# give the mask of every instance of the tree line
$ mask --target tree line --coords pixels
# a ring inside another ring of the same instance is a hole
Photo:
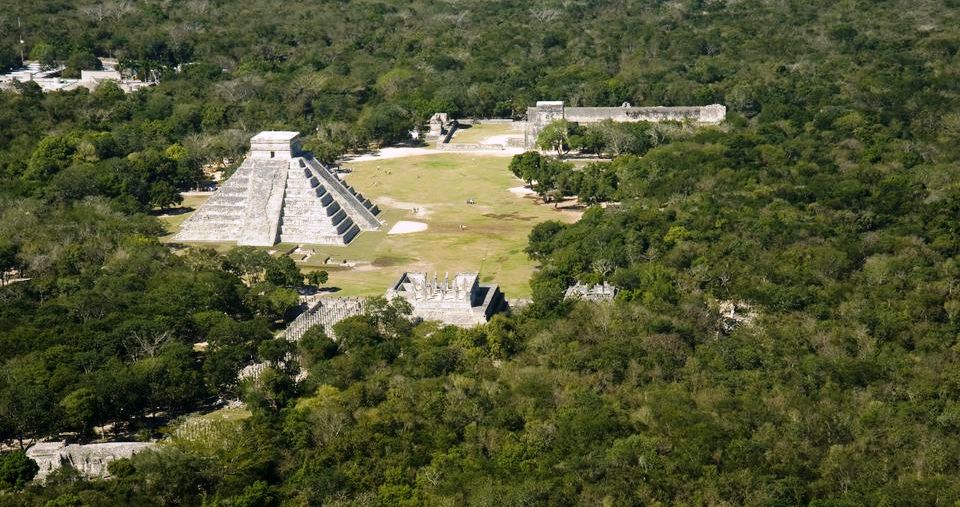
[[[956,433],[960,425],[957,367],[960,182],[957,178],[959,25],[953,2],[618,2],[553,4],[394,2],[224,4],[199,0],[174,4],[1,2],[4,45],[12,47],[11,15],[22,16],[32,37],[52,46],[58,61],[80,50],[120,56],[129,68],[162,70],[162,84],[141,92],[0,93],[0,260],[28,268],[34,280],[0,288],[0,430],[5,437],[44,435],[114,422],[171,437],[160,449],[113,464],[111,481],[78,481],[68,468],[44,486],[25,483],[31,473],[21,454],[7,453],[0,464],[0,505],[303,505],[579,505],[680,504],[939,505],[959,499]],[[526,253],[538,264],[531,307],[470,331],[406,321],[407,307],[376,301],[370,314],[308,333],[296,347],[270,337],[288,311],[295,276],[286,261],[267,261],[254,252],[172,254],[153,239],[163,231],[149,214],[153,186],[181,188],[194,176],[196,164],[241,153],[249,133],[274,126],[304,132],[313,149],[330,157],[353,146],[391,142],[437,110],[463,116],[521,116],[526,107],[546,97],[576,105],[728,105],[727,122],[655,142],[646,125],[616,126],[616,137],[569,125],[559,131],[567,147],[610,155],[613,160],[575,170],[558,157],[526,154],[514,160],[514,173],[547,192],[579,193],[621,205],[589,208],[577,224],[549,222],[533,227]],[[214,424],[198,434],[153,428],[154,415],[182,413],[221,396],[241,396],[251,417]],[[564,300],[563,291],[573,282],[611,282],[622,289],[616,302],[602,305]],[[752,324],[723,325],[719,307],[734,302],[755,310]],[[258,381],[235,384],[235,369],[250,359],[270,364]],[[296,367],[310,374],[296,383]]]

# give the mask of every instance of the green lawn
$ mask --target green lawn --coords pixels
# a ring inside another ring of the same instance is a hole
[[[168,234],[160,238],[163,241],[169,241],[176,232],[178,232],[181,225],[187,218],[210,197],[207,195],[188,195],[183,197],[183,201],[180,206],[159,212],[159,219],[165,224]]]
[[[381,231],[364,232],[348,247],[316,247],[320,254],[307,261],[306,266],[317,266],[327,257],[359,263],[351,269],[330,270],[330,285],[340,287],[344,294],[355,295],[379,294],[404,271],[450,272],[480,270],[482,281],[496,281],[510,298],[530,296],[528,281],[534,267],[523,252],[529,231],[539,222],[556,219],[573,222],[578,215],[535,204],[533,199],[520,197],[507,190],[522,184],[507,169],[510,158],[467,154],[443,154],[346,164],[354,172],[346,176],[348,182],[379,205],[386,223]],[[427,231],[398,235],[388,235],[387,231],[399,220],[428,223]],[[421,208],[421,215],[415,215],[413,208]],[[468,199],[474,199],[477,204],[467,204]]]
[[[312,246],[318,253],[302,264],[304,270],[325,269],[331,274],[327,285],[340,288],[340,295],[379,295],[404,271],[450,272],[465,271],[481,271],[481,280],[498,282],[509,298],[530,296],[528,281],[535,267],[523,252],[529,231],[538,223],[551,219],[573,222],[578,218],[578,213],[557,211],[551,206],[537,205],[532,198],[518,196],[507,189],[523,185],[508,171],[509,157],[502,157],[452,153],[351,163],[345,165],[354,171],[344,177],[348,182],[379,205],[385,223],[380,231],[362,232],[348,247]],[[427,223],[427,231],[398,235],[387,235],[390,228],[401,220]],[[184,214],[167,218],[171,234],[188,215]],[[328,256],[335,265],[323,264]],[[421,210],[420,215],[414,214],[413,207]],[[468,199],[474,199],[476,204],[467,204]]]
[[[516,137],[523,137],[523,131],[512,129],[510,124],[494,123],[481,123],[481,124],[463,127],[458,129],[451,140],[451,144],[463,144],[482,143],[488,137],[495,136],[510,135]],[[495,144],[502,144],[502,142],[494,143]]]
[[[240,421],[249,418],[251,414],[249,410],[241,407],[236,408],[224,407],[205,414],[193,414],[189,416],[192,420],[216,422],[221,421]]]

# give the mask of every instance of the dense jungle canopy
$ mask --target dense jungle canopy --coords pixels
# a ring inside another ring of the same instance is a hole
[[[955,505],[960,496],[960,1],[932,1],[456,1],[0,0],[0,68],[18,67],[21,47],[28,57],[74,70],[98,57],[114,57],[129,72],[160,76],[160,85],[127,96],[114,86],[45,95],[31,84],[0,93],[0,270],[18,269],[32,278],[0,289],[0,436],[18,450],[20,441],[71,432],[83,439],[104,424],[148,438],[168,431],[153,416],[198,411],[216,399],[240,396],[252,413],[248,419],[211,424],[202,437],[175,435],[159,449],[113,464],[113,481],[80,481],[66,470],[43,485],[25,485],[21,453],[0,454],[0,505],[70,506],[157,505]],[[526,108],[546,98],[574,105],[727,105],[727,121],[718,127],[661,131],[647,124],[631,132],[641,140],[574,176],[562,161],[524,154],[510,167],[547,193],[568,188],[620,206],[591,207],[576,225],[548,222],[534,227],[526,252],[539,263],[532,306],[472,331],[406,321],[403,307],[378,301],[375,312],[340,323],[335,344],[318,328],[294,346],[271,337],[293,308],[303,278],[294,265],[250,249],[173,253],[156,239],[162,228],[151,211],[174,204],[201,179],[200,165],[241,155],[251,132],[268,129],[300,130],[308,147],[323,158],[399,140],[433,115],[522,118]],[[609,281],[624,289],[611,305],[563,301],[563,289],[576,281]],[[757,316],[751,325],[730,326],[718,308],[733,301]],[[256,359],[272,364],[257,382],[236,383],[236,369]],[[304,358],[299,366],[282,360],[290,352]],[[296,367],[310,372],[303,382],[293,382]]]

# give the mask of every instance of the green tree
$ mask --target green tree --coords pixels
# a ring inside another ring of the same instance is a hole
[[[42,360],[35,355],[13,358],[4,365],[0,386],[0,416],[12,429],[22,449],[24,438],[44,436],[53,428],[57,418],[53,396],[46,383],[48,373]]]
[[[43,138],[37,146],[30,158],[24,177],[37,181],[45,181],[58,172],[66,168],[72,161],[79,139],[74,135],[54,135]]]
[[[319,286],[328,282],[329,276],[328,272],[323,270],[315,270],[308,273],[306,279],[307,283],[311,285]]]
[[[531,278],[530,283],[535,310],[543,314],[547,314],[560,311],[567,285],[564,280],[555,275],[548,274],[541,271]]]
[[[56,64],[56,50],[52,45],[42,42],[37,42],[31,49],[29,53],[29,59],[32,60],[39,61],[44,68],[53,68]]]
[[[546,260],[556,247],[554,240],[559,233],[564,230],[564,224],[558,221],[551,220],[538,224],[533,228],[528,236],[528,243],[524,250],[531,259],[540,261]]]
[[[274,261],[265,251],[250,247],[239,247],[230,250],[225,257],[225,265],[227,270],[241,278],[245,284],[250,285],[263,281],[267,267],[273,265]]]
[[[332,358],[338,353],[339,348],[338,344],[327,335],[322,326],[315,326],[308,329],[297,343],[297,349],[303,365],[305,369],[309,370],[319,363]]]
[[[285,363],[292,363],[293,353],[296,349],[296,344],[284,338],[276,338],[278,339],[265,340],[258,345],[257,354],[260,359],[271,364],[275,368],[280,369],[281,365]],[[288,367],[293,364],[287,364]]]
[[[7,489],[20,490],[35,477],[39,470],[39,466],[22,451],[14,451],[10,452],[0,453],[0,489]]]
[[[6,238],[0,240],[0,271],[1,271],[18,266],[17,255],[19,249],[17,245],[13,243],[10,239]]]
[[[99,59],[90,51],[81,50],[72,52],[67,59],[65,63],[65,68],[63,72],[63,77],[72,78],[79,78],[82,70],[102,70],[102,65]]]
[[[19,53],[12,47],[5,44],[0,44],[0,72],[6,72],[20,67],[21,63]]]
[[[297,291],[293,289],[285,287],[278,287],[268,283],[264,283],[252,287],[250,292],[251,296],[248,300],[248,305],[256,309],[258,314],[272,321],[285,318],[294,309],[299,305],[299,295]]]
[[[389,301],[385,298],[375,297],[367,300],[364,309],[365,314],[375,321],[384,337],[397,338],[407,335],[412,327],[410,322],[410,318],[413,312],[413,306],[404,298],[395,298]]]
[[[562,158],[570,149],[570,139],[571,125],[568,121],[560,119],[552,122],[542,128],[537,137],[536,143],[537,147],[543,150],[556,152],[558,158]]]
[[[397,105],[391,104],[379,104],[365,109],[359,119],[359,125],[369,139],[374,141],[379,146],[386,144],[409,140],[409,131],[414,127],[407,112]]]
[[[162,210],[181,203],[182,197],[175,187],[166,181],[161,181],[151,185],[149,192],[149,205]]]
[[[304,278],[292,258],[285,256],[280,256],[272,260],[267,267],[265,271],[265,277],[268,282],[281,287],[298,287],[302,285]]]
[[[537,178],[545,161],[540,153],[533,151],[529,151],[522,154],[513,156],[509,165],[509,169],[516,177],[521,179],[528,184]]]
[[[94,391],[86,387],[82,387],[75,390],[63,398],[59,403],[64,413],[65,420],[70,426],[79,430],[82,435],[90,435],[95,424],[99,421],[97,411],[97,405],[98,401]]]

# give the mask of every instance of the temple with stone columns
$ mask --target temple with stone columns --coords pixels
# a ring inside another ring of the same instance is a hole
[[[461,327],[470,327],[485,323],[496,313],[506,311],[506,302],[497,285],[487,285],[479,284],[479,273],[457,273],[451,278],[447,273],[441,278],[435,273],[432,278],[426,272],[406,272],[386,293],[386,298],[390,300],[399,297],[409,302],[413,308],[413,315],[424,320],[433,320]]]

